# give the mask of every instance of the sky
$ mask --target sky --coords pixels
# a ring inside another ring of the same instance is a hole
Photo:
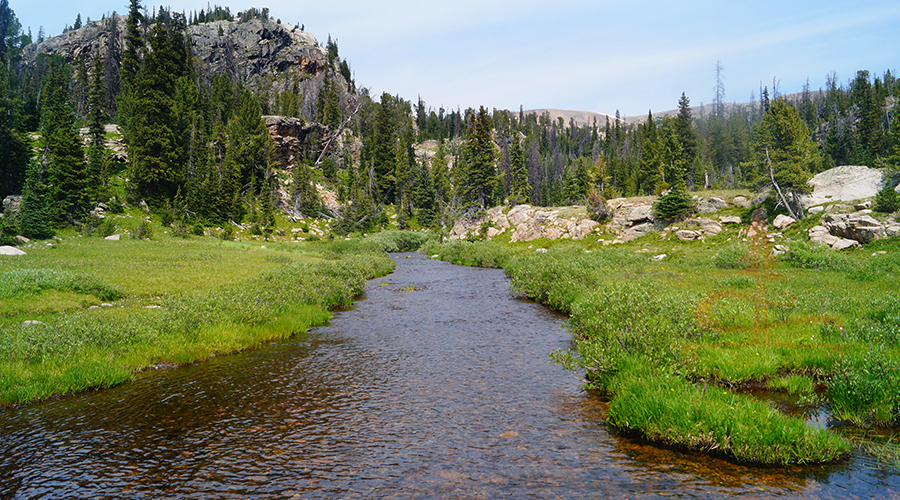
[[[347,59],[358,86],[368,87],[374,97],[386,92],[414,102],[420,97],[429,108],[462,109],[484,107],[510,110],[543,108],[587,111],[634,116],[675,109],[683,92],[695,106],[712,102],[715,93],[717,61],[721,63],[726,102],[746,102],[759,97],[761,85],[785,93],[800,92],[807,80],[812,91],[826,87],[826,76],[833,73],[845,84],[861,69],[880,76],[887,70],[896,75],[900,60],[900,3],[895,0],[865,1],[794,0],[742,2],[729,1],[561,0],[333,0],[312,2],[296,0],[242,0],[220,1],[234,13],[253,7],[269,7],[271,17],[302,26],[324,45],[329,35],[338,41],[340,57]],[[57,35],[79,15],[95,20],[114,11],[127,14],[128,0],[7,0],[26,31],[30,27],[35,38],[41,25],[48,35]],[[164,5],[178,11],[197,11],[208,8],[208,1],[185,0],[175,3],[141,1],[144,6]]]

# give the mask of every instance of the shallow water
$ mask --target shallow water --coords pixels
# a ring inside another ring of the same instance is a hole
[[[511,297],[503,271],[459,267],[413,254],[397,254],[398,269],[391,276],[371,281],[365,297],[350,310],[337,313],[329,326],[312,329],[307,336],[189,367],[148,374],[119,387],[0,413],[0,497],[5,498],[193,498],[492,498],[703,497],[718,496],[847,498],[900,496],[900,475],[861,455],[835,466],[749,468],[700,454],[671,451],[616,434],[604,424],[605,405],[595,395],[582,391],[579,378],[548,361],[549,352],[570,347],[562,318],[540,306]]]

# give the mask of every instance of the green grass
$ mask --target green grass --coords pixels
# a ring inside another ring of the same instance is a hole
[[[576,349],[554,354],[554,358],[571,368],[584,369],[589,384],[610,396],[613,424],[666,444],[723,453],[742,461],[765,463],[808,463],[835,460],[847,454],[847,443],[835,436],[808,428],[805,423],[785,417],[744,395],[736,405],[715,396],[712,403],[695,412],[688,397],[704,384],[736,385],[765,383],[773,389],[809,397],[815,392],[815,380],[828,389],[821,394],[837,418],[859,426],[894,426],[900,421],[900,300],[895,292],[900,284],[900,239],[882,240],[861,251],[843,253],[803,241],[805,231],[777,241],[791,250],[779,260],[771,256],[772,244],[762,239],[748,241],[736,227],[729,226],[717,236],[689,243],[649,236],[624,245],[603,247],[594,237],[582,241],[532,242],[528,244],[464,243],[432,244],[427,251],[451,262],[482,266],[472,255],[485,254],[503,256],[486,260],[507,270],[514,291],[568,315]],[[660,262],[651,261],[650,256],[666,252],[667,258]],[[548,247],[547,253],[536,253],[532,246]]]
[[[849,454],[851,447],[849,443],[823,429],[817,429],[807,426],[804,421],[782,415],[763,402],[713,386],[692,384],[680,377],[661,374],[645,363],[634,360],[624,366],[613,382],[612,392],[616,395],[610,403],[609,420],[615,426],[637,432],[645,438],[670,445],[731,456],[742,462],[766,464],[817,463],[834,461]]]
[[[34,245],[25,257],[1,260],[0,295],[2,299],[0,331],[0,405],[17,404],[92,388],[109,387],[131,378],[135,372],[158,363],[187,363],[244,349],[265,341],[291,336],[330,319],[329,309],[346,306],[364,289],[366,279],[390,273],[394,264],[382,251],[388,243],[407,247],[426,237],[401,234],[382,236],[380,242],[356,240],[302,246],[271,243],[272,249],[248,242],[224,242],[212,238],[170,239],[157,233],[157,240],[124,240],[115,242],[94,238],[67,237],[54,248]],[[111,307],[88,308],[109,300]],[[40,320],[39,324],[24,325],[27,319]]]

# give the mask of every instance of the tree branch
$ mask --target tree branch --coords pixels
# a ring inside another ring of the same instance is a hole
[[[785,198],[779,186],[774,177],[774,173],[773,166],[769,154],[768,147],[766,147],[766,158],[769,170],[770,179],[780,199],[782,204],[786,207],[788,211],[790,216],[796,220],[800,220],[799,219]]]

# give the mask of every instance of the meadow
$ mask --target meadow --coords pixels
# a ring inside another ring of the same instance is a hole
[[[736,226],[701,241],[682,242],[672,237],[660,239],[658,232],[623,245],[603,245],[604,235],[583,240],[543,240],[511,244],[502,234],[493,241],[430,243],[422,250],[458,264],[505,268],[514,292],[567,315],[574,348],[553,354],[557,362],[584,373],[588,385],[609,399],[609,422],[619,429],[664,444],[723,455],[744,462],[766,464],[833,462],[849,454],[852,441],[832,431],[810,426],[753,397],[748,389],[762,387],[791,394],[801,406],[829,408],[832,418],[857,429],[890,429],[900,423],[900,338],[900,242],[896,238],[877,241],[858,251],[840,252],[808,242],[805,233],[815,217],[788,228],[777,242],[790,250],[777,258],[772,255],[773,244],[766,237],[748,238]],[[895,457],[895,449],[882,450]]]
[[[304,242],[233,241],[207,236],[171,237],[162,226],[156,226],[151,239],[126,238],[117,241],[71,233],[49,242],[34,242],[26,246],[27,256],[0,259],[0,406],[15,405],[89,389],[109,387],[130,379],[142,370],[182,365],[250,348],[263,342],[290,337],[329,320],[331,309],[349,306],[365,287],[366,280],[392,272],[393,264],[384,251],[416,249],[428,235],[387,231],[367,240]]]

